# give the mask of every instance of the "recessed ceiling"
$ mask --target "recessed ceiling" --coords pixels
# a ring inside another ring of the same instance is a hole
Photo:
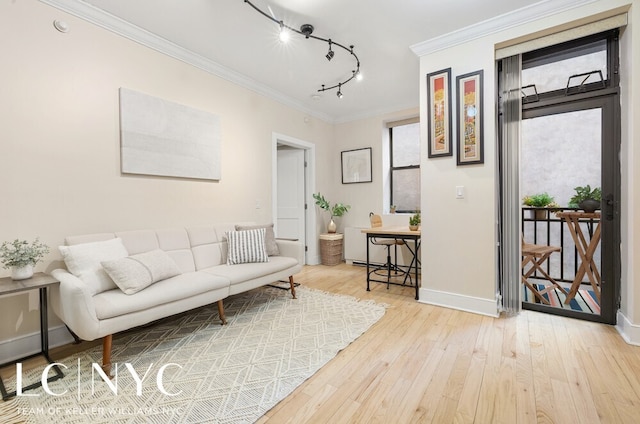
[[[269,7],[278,19],[295,28],[307,23],[315,27],[314,35],[334,40],[346,46],[353,45],[361,64],[362,81],[352,81],[343,87],[344,98],[338,100],[335,90],[319,93],[320,84],[332,85],[349,77],[356,65],[353,57],[343,50],[335,49],[334,59],[328,62],[325,57],[329,46],[325,43],[295,35],[285,45],[278,40],[278,26],[254,10],[243,0],[75,0],[79,3],[87,4],[158,36],[211,61],[253,83],[267,87],[300,108],[338,122],[419,106],[419,58],[411,51],[410,46],[471,25],[539,2],[535,0],[457,0],[447,1],[405,0],[394,2],[387,0],[251,0],[255,5],[268,13]]]

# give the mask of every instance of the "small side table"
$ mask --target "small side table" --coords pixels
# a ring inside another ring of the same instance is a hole
[[[0,278],[0,295],[14,294],[39,289],[40,329],[40,333],[41,351],[37,353],[12,361],[0,364],[0,368],[38,356],[43,355],[51,365],[53,362],[49,355],[48,326],[48,306],[47,291],[48,287],[58,284],[60,282],[48,274],[42,273],[36,273],[29,279],[13,281],[10,277]],[[4,401],[16,396],[17,391],[7,392],[0,375],[0,392]],[[48,383],[64,377],[63,373],[57,365],[54,365],[55,374],[47,379]],[[23,392],[24,391],[39,387],[43,384],[39,381],[22,388]]]
[[[341,233],[324,233],[319,236],[320,240],[321,262],[324,265],[328,265],[330,266],[337,265],[342,262],[343,243],[344,235]]]

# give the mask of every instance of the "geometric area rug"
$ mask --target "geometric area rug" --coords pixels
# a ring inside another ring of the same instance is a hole
[[[337,295],[300,286],[296,291],[298,299],[292,299],[290,293],[270,287],[260,288],[224,299],[228,324],[221,327],[215,304],[174,316],[144,327],[114,335],[112,356],[112,375],[117,365],[117,377],[107,384],[92,364],[101,364],[101,345],[66,358],[53,358],[63,365],[64,378],[48,384],[48,393],[43,387],[27,391],[6,402],[0,401],[1,422],[52,423],[253,423],[360,336],[384,315],[386,306],[370,301],[361,301],[349,296]],[[43,368],[22,372],[23,386],[40,379]],[[16,390],[16,378],[7,378],[5,382],[8,391]]]

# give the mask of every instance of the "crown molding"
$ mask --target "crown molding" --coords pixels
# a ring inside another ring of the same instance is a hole
[[[41,2],[70,14],[151,49],[193,66],[221,78],[290,107],[330,123],[334,123],[334,118],[326,114],[310,109],[298,101],[252,79],[193,52],[102,10],[79,0],[38,0]]]
[[[528,23],[578,7],[598,1],[599,0],[545,0],[490,19],[466,27],[410,46],[411,50],[419,57],[423,56],[492,34],[514,27]]]
[[[371,110],[367,110],[366,112],[355,114],[342,116],[338,118],[333,121],[334,124],[342,124],[354,121],[362,120],[384,116],[390,114],[413,109],[419,109],[419,105],[418,102],[415,103],[398,104],[382,108]]]

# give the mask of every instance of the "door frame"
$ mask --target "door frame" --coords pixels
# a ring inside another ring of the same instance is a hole
[[[559,98],[523,106],[522,111],[522,120],[536,117],[581,110],[600,108],[602,112],[601,165],[601,182],[603,201],[603,208],[601,212],[602,238],[600,243],[601,255],[601,271],[602,280],[601,315],[593,315],[566,310],[556,310],[533,304],[527,304],[526,309],[537,310],[555,314],[611,324],[616,324],[617,313],[620,306],[621,274],[621,224],[620,207],[621,185],[620,160],[621,137],[620,128],[620,104],[619,89],[616,87],[594,92]],[[611,199],[612,203],[607,205],[607,198]],[[609,148],[604,148],[605,143],[609,143]]]
[[[309,142],[282,134],[274,132],[272,134],[272,214],[274,225],[274,229],[277,233],[277,207],[278,203],[277,182],[277,151],[278,145],[285,145],[294,148],[304,150],[305,168],[305,221],[304,219],[306,244],[305,249],[305,264],[314,265],[320,263],[317,243],[312,242],[317,239],[315,232],[316,224],[316,215],[315,208],[307,206],[313,204],[312,195],[315,191],[315,145]]]

